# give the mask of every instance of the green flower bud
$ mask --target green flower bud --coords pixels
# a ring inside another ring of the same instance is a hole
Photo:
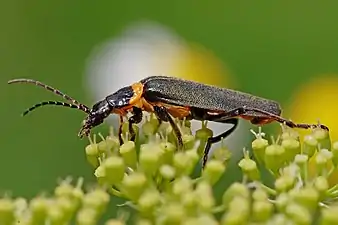
[[[97,168],[99,165],[99,159],[98,161],[99,154],[98,145],[96,144],[89,144],[91,145],[87,145],[85,149],[87,161],[95,168]]]
[[[332,161],[335,167],[337,167],[338,163],[338,141],[337,141],[333,143],[331,151],[332,151],[333,156]]]
[[[322,211],[322,217],[320,225],[327,225],[338,224],[338,206],[332,206],[328,208],[323,208]]]
[[[330,138],[329,133],[328,131],[320,128],[317,128],[313,130],[312,134],[316,140],[317,140],[320,145],[320,148],[331,149],[331,142]]]
[[[128,141],[121,145],[119,151],[124,161],[125,165],[132,168],[132,169],[136,169],[137,161],[137,155],[135,145],[135,143],[131,141]]]
[[[289,162],[293,161],[293,160],[296,155],[301,153],[301,149],[300,142],[298,140],[292,139],[286,139],[282,141],[281,146],[284,147],[285,151],[285,158],[287,162]]]
[[[255,221],[262,222],[267,221],[270,217],[274,209],[272,203],[271,203],[267,201],[254,201],[252,208],[252,212],[253,218]]]
[[[277,179],[276,179],[275,183],[275,187],[277,191],[281,192],[285,192],[289,190],[294,187],[295,181],[296,181],[294,176],[293,178],[291,175],[287,175],[285,174],[283,175]]]
[[[284,147],[281,146],[276,144],[273,144],[266,147],[265,154],[265,163],[266,167],[276,174],[280,168],[284,165],[285,161],[285,151]]]
[[[209,213],[212,209],[215,204],[215,200],[213,196],[212,190],[212,186],[208,183],[203,181],[198,183],[195,191],[197,199],[197,202],[201,211]]]
[[[196,150],[197,149],[193,149],[186,151],[186,154],[190,159],[192,166],[195,166],[197,162],[199,162],[200,159],[198,154]]]
[[[296,164],[300,169],[300,173],[302,180],[306,181],[307,179],[308,167],[308,163],[309,157],[307,155],[303,154],[297,154],[294,161]]]
[[[299,133],[294,129],[287,126],[284,126],[282,127],[283,131],[281,137],[282,140],[286,140],[290,139],[299,141]]]
[[[250,193],[248,189],[245,185],[241,183],[235,182],[225,191],[222,197],[222,201],[224,206],[228,207],[230,203],[234,197],[242,197],[246,199],[249,199],[250,195]]]
[[[43,197],[38,197],[31,200],[30,203],[29,207],[31,212],[31,216],[32,216],[31,220],[33,224],[39,224],[44,222],[47,216],[47,212],[49,205],[49,203],[47,199]]]
[[[113,185],[121,182],[124,176],[125,172],[125,166],[122,158],[117,156],[110,156],[102,162],[102,166],[104,167],[105,171],[105,176],[104,178],[107,183]]]
[[[202,172],[202,178],[212,185],[213,185],[220,179],[223,174],[225,170],[225,167],[223,163],[217,160],[211,159],[206,165],[206,166]]]
[[[295,224],[304,225],[310,225],[312,220],[310,212],[309,212],[306,208],[294,203],[291,203],[286,206],[286,214]]]
[[[47,219],[50,223],[52,225],[62,225],[66,222],[64,213],[61,208],[57,205],[55,204],[48,206],[47,215]]]
[[[169,142],[161,142],[160,145],[161,150],[162,149],[163,154],[162,156],[164,165],[165,164],[172,164],[174,154],[176,151],[176,146]]]
[[[162,165],[160,168],[160,173],[163,178],[168,180],[172,180],[175,176],[175,168],[171,167],[173,166],[167,165]]]
[[[77,213],[76,218],[76,224],[79,225],[96,225],[97,223],[97,214],[95,210],[96,209],[90,208],[83,208]]]
[[[208,138],[213,136],[213,131],[211,129],[207,128],[205,123],[202,123],[202,128],[196,131],[195,136],[196,140],[199,140],[200,142],[197,152],[198,152],[199,156],[202,156],[204,152],[205,145],[208,139]]]
[[[276,214],[274,215],[273,215],[271,219],[265,224],[268,225],[294,225],[294,223],[293,222],[289,220],[287,216],[283,214]]]
[[[155,134],[159,126],[159,122],[154,116],[150,116],[152,117],[148,120],[147,119],[143,125],[142,124],[142,128],[143,134],[147,137],[149,137]]]
[[[172,191],[174,195],[180,197],[185,194],[192,191],[193,182],[192,181],[190,177],[186,176],[182,176],[174,181],[173,186],[173,187]]]
[[[258,201],[267,201],[268,199],[268,194],[261,188],[256,188],[252,194],[252,196],[253,200]]]
[[[139,158],[139,162],[140,166],[146,175],[150,175],[150,176],[156,173],[162,162],[161,158],[163,153],[162,150],[159,146],[160,145],[153,143],[155,144],[144,144],[141,146]]]
[[[55,188],[54,193],[56,197],[72,197],[73,193],[73,191],[74,187],[66,180],[67,181],[63,181]]]
[[[195,143],[195,136],[194,136],[190,134],[184,134],[182,137],[184,149],[187,150],[192,149],[194,147]]]
[[[174,203],[169,203],[165,205],[165,206],[162,211],[161,209],[161,214],[163,218],[163,223],[161,224],[170,225],[182,224],[183,220],[184,222],[186,218],[185,211],[182,205],[178,203],[176,203],[172,202]]]
[[[294,189],[289,192],[290,198],[291,196],[295,203],[297,203],[302,206],[305,207],[310,210],[314,211],[316,208],[319,202],[319,194],[315,188],[311,187],[305,187],[302,189],[296,190]]]
[[[304,143],[302,151],[302,153],[308,155],[309,158],[311,158],[314,154],[316,151],[318,144],[318,142],[316,138],[312,135],[306,135],[304,138]]]
[[[249,154],[250,153],[246,152],[244,153],[244,157],[238,164],[242,171],[249,179],[254,180],[258,180],[260,177],[260,175],[255,161],[249,158]]]
[[[314,182],[314,186],[319,193],[320,194],[320,198],[323,199],[325,197],[326,193],[326,192],[329,188],[329,184],[327,179],[326,178],[322,176],[319,176],[315,178]]]
[[[286,193],[282,193],[277,196],[275,205],[279,212],[285,212],[286,207],[288,204],[289,203],[289,199],[290,199],[288,194]]]
[[[173,164],[175,168],[176,172],[178,176],[183,175],[187,175],[191,174],[194,168],[194,160],[192,160],[190,156],[184,152],[177,152],[174,156],[173,160]]]
[[[322,175],[326,174],[326,167],[328,163],[328,158],[325,154],[320,151],[321,152],[317,152],[319,153],[315,155],[315,160],[317,172],[317,174]]]
[[[102,190],[98,188],[91,191],[84,196],[82,206],[85,208],[90,208],[95,209],[97,215],[98,215],[102,214],[105,210],[107,205],[108,204],[110,199],[110,195],[103,190]]]
[[[213,159],[223,162],[223,163],[229,161],[229,158],[230,160],[232,154],[229,149],[222,145],[221,147],[217,148],[214,150],[212,155],[211,160]]]
[[[105,224],[106,225],[125,225],[125,222],[122,221],[117,219],[112,219],[108,220]]]
[[[137,201],[145,189],[147,184],[147,179],[145,175],[142,173],[136,172],[126,176],[125,176],[122,182],[121,190],[127,197],[133,201]]]
[[[3,224],[14,224],[15,218],[15,207],[14,202],[10,199],[2,198],[4,199],[0,199],[0,223]]]
[[[196,192],[187,192],[181,196],[181,202],[185,209],[188,215],[194,215],[198,206],[198,196],[196,196]]]
[[[229,205],[229,209],[228,211],[223,218],[222,223],[223,224],[231,225],[234,224],[247,224],[249,218],[250,212],[250,207],[249,200],[240,196],[235,196],[231,201]]]
[[[106,182],[106,171],[104,166],[103,165],[99,165],[101,166],[97,167],[94,173],[95,177],[96,177],[99,184],[104,185]]]
[[[152,189],[145,191],[140,197],[138,200],[138,207],[141,212],[150,214],[153,212],[155,207],[158,206],[161,200],[161,196],[160,195],[156,189]]]
[[[256,139],[251,144],[254,156],[257,160],[260,163],[264,163],[265,153],[266,147],[269,145],[267,140],[263,138],[265,134],[261,132],[261,128],[259,128],[259,133],[255,133],[252,129],[251,132],[255,135]]]
[[[76,210],[78,205],[77,202],[72,201],[70,198],[62,197],[57,199],[56,200],[56,204],[61,210],[63,215],[64,221],[70,221],[73,215]]]

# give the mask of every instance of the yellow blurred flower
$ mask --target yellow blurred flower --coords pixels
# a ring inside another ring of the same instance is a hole
[[[338,120],[337,116],[338,108],[338,74],[326,74],[328,75],[319,76],[306,83],[299,87],[292,98],[292,101],[287,111],[287,115],[295,122],[304,123],[317,123],[318,120],[323,124],[327,125],[330,130],[330,136],[332,141],[338,141]],[[338,179],[338,171],[335,171],[330,178],[330,184],[337,183]],[[307,134],[309,134],[309,131],[299,129],[299,132],[302,138]],[[313,174],[315,173],[315,169],[313,165],[310,169],[310,173]]]

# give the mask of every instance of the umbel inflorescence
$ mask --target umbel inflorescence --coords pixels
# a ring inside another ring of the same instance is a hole
[[[204,124],[193,135],[189,121],[176,121],[182,131],[184,145],[183,149],[177,149],[176,139],[170,125],[166,123],[160,123],[151,115],[140,128],[134,126],[137,136],[135,142],[128,141],[128,122],[123,125],[124,144],[120,145],[118,137],[112,132],[107,136],[94,137],[84,151],[97,179],[97,186],[84,192],[81,178],[74,186],[69,180],[62,181],[51,195],[41,195],[29,201],[22,198],[3,197],[0,201],[0,224],[53,224],[58,225],[71,224],[88,225],[97,224],[104,213],[109,214],[106,208],[113,194],[126,200],[124,206],[132,208],[136,213],[131,217],[114,218],[104,223],[108,225],[127,224],[149,225],[154,224],[166,225],[177,224],[191,225],[214,224],[271,224],[276,225],[283,224],[338,224],[338,204],[334,203],[338,195],[338,185],[330,184],[328,179],[338,165],[338,142],[331,142],[328,132],[317,128],[301,139],[296,131],[286,127],[282,127],[281,133],[271,140],[265,137],[260,128],[253,135],[252,149],[244,150],[243,158],[237,164],[242,171],[242,179],[224,188],[224,193],[218,197],[214,195],[213,188],[224,173],[231,155],[229,150],[223,145],[215,149],[204,170],[200,170],[200,162],[206,140],[214,133]],[[260,167],[267,171],[274,177],[274,185],[268,186],[262,182]]]

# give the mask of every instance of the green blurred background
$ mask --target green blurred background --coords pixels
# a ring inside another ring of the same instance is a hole
[[[338,67],[338,1],[332,1],[167,1],[94,1],[89,0],[75,1],[45,1],[39,0],[23,1],[1,1],[0,16],[1,29],[0,42],[0,79],[2,88],[0,88],[2,107],[0,112],[1,124],[0,186],[1,192],[10,191],[15,195],[31,197],[44,190],[51,191],[58,178],[84,176],[87,182],[94,181],[92,171],[85,160],[84,147],[88,142],[80,139],[76,136],[84,115],[71,110],[44,108],[25,118],[20,117],[20,113],[28,106],[42,100],[57,99],[57,97],[39,88],[27,85],[6,85],[8,79],[23,77],[41,80],[58,88],[87,104],[92,105],[94,97],[89,93],[84,80],[84,75],[88,57],[97,45],[120,34],[128,24],[145,19],[158,22],[173,30],[187,42],[196,43],[209,49],[231,72],[229,80],[235,80],[236,87],[245,91],[280,101],[286,108],[291,104],[294,94],[300,85],[322,74],[332,74],[331,77],[337,77]],[[223,182],[238,178],[229,171]],[[299,106],[298,111],[304,110]]]

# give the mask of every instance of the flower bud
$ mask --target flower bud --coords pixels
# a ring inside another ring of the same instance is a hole
[[[252,196],[253,200],[258,201],[264,201],[268,200],[268,194],[261,188],[257,188],[253,191]]]
[[[262,222],[267,221],[270,217],[274,209],[272,203],[271,203],[268,201],[254,201],[252,208],[253,221],[254,220],[260,222]]]
[[[116,219],[112,219],[108,220],[105,224],[106,225],[123,225],[127,224],[123,221]]]
[[[173,194],[179,197],[180,197],[186,193],[191,192],[192,190],[193,183],[190,177],[186,176],[182,176],[174,181],[172,190]]]
[[[304,138],[304,143],[302,151],[302,153],[308,155],[309,158],[311,158],[314,154],[316,151],[318,144],[318,142],[316,138],[312,135],[306,135]]]
[[[142,194],[138,200],[138,207],[141,212],[151,214],[154,210],[155,207],[159,204],[161,200],[161,196],[160,195],[156,189],[149,189]]]
[[[103,190],[98,188],[91,191],[84,196],[83,202],[82,206],[85,208],[90,208],[95,209],[97,215],[98,215],[102,214],[105,210],[107,205],[108,204],[110,199],[110,195]]]
[[[215,200],[213,196],[212,190],[212,186],[208,183],[203,181],[198,183],[195,191],[196,195],[198,201],[197,202],[201,211],[208,213],[210,213],[212,209],[215,204]]]
[[[15,220],[15,207],[14,202],[10,199],[2,198],[4,199],[0,199],[0,220],[1,224],[14,224]]]
[[[249,158],[249,153],[247,152],[244,153],[244,158],[240,160],[240,161],[238,164],[242,171],[249,179],[254,180],[258,180],[260,177],[260,175],[255,161]]]
[[[175,168],[171,167],[173,166],[167,165],[162,165],[160,168],[160,174],[163,178],[167,180],[171,180],[174,179],[175,175]]]
[[[151,115],[148,121],[147,119],[143,125],[142,124],[142,128],[143,134],[147,137],[149,137],[155,134],[159,126],[159,122],[157,118],[153,115]]]
[[[76,224],[79,225],[96,225],[97,223],[97,215],[95,209],[91,208],[83,208],[77,213],[76,218]]]
[[[266,147],[265,154],[265,163],[266,167],[276,174],[281,167],[282,167],[285,162],[285,151],[284,147],[281,146],[276,144],[273,144]]]
[[[306,208],[294,203],[291,203],[286,206],[286,215],[290,218],[291,218],[294,223],[297,224],[306,225],[310,225],[312,220],[311,214],[309,212]]]
[[[206,127],[206,123],[202,123],[202,128],[196,131],[195,136],[196,139],[200,141],[199,148],[198,146],[198,151],[197,151],[200,156],[202,156],[204,152],[205,145],[208,139],[208,138],[213,136],[213,131],[210,129]]]
[[[182,137],[183,145],[185,150],[188,150],[193,148],[195,144],[195,136],[194,136],[190,134],[184,134]]]
[[[338,206],[332,206],[328,208],[323,208],[322,210],[322,214],[321,225],[327,225],[338,224]]]
[[[225,162],[229,161],[231,157],[232,154],[229,149],[222,145],[222,146],[219,147],[214,150],[212,155],[211,159],[214,159],[219,161],[223,163],[224,165],[225,163]]]
[[[89,144],[91,145],[87,145],[85,149],[87,161],[95,168],[97,168],[99,165],[99,159],[98,161],[99,154],[98,145],[96,144]]]
[[[175,168],[177,175],[187,175],[191,174],[194,168],[194,160],[192,160],[190,156],[184,152],[177,152],[174,156],[173,160],[173,164]]]
[[[133,168],[131,169],[136,169],[137,161],[137,154],[136,152],[135,143],[131,141],[128,141],[121,145],[119,151],[121,155],[126,166]]]
[[[246,199],[249,199],[250,195],[250,193],[248,189],[244,184],[236,182],[237,183],[233,183],[224,193],[222,197],[222,201],[225,206],[228,207],[228,206],[234,197],[242,197]]]
[[[293,161],[293,160],[296,155],[301,153],[301,149],[300,142],[298,140],[292,139],[284,139],[281,144],[282,148],[283,146],[285,150],[285,158],[287,162],[289,162]]]
[[[151,176],[156,173],[158,169],[162,162],[161,163],[162,149],[158,146],[160,145],[153,143],[155,144],[144,144],[141,146],[139,158],[139,163],[142,170],[145,174]]]
[[[222,223],[223,224],[231,225],[232,224],[247,224],[250,212],[250,207],[249,200],[245,198],[240,196],[236,196],[231,200],[229,205],[229,209],[225,217],[223,218]]]
[[[291,189],[294,185],[296,180],[295,181],[295,177],[292,176],[287,174],[283,174],[282,176],[276,179],[275,183],[275,187],[277,191],[281,192],[285,192]]]
[[[265,134],[261,132],[261,128],[259,128],[259,133],[255,133],[252,129],[251,132],[255,135],[256,139],[252,142],[251,146],[252,146],[253,153],[255,157],[259,163],[264,163],[265,154],[265,150],[268,145],[269,145],[267,140],[263,138]]]
[[[122,158],[117,156],[110,156],[109,158],[105,159],[102,163],[102,165],[105,171],[105,175],[104,179],[107,183],[112,185],[121,182],[124,176],[125,172],[125,166]]]
[[[316,177],[314,181],[314,186],[315,188],[319,193],[322,200],[325,196],[326,194],[326,192],[329,188],[329,184],[327,179],[326,178],[322,176],[317,176],[319,177]]]
[[[176,203],[172,202],[174,203],[169,203],[165,205],[165,206],[161,212],[161,214],[163,217],[163,223],[161,224],[171,225],[182,224],[186,219],[185,211],[182,205],[178,203]]]
[[[338,141],[337,141],[333,143],[331,151],[332,151],[333,156],[332,161],[335,167],[337,167],[338,165]]]
[[[65,220],[65,216],[62,210],[59,206],[55,204],[48,206],[47,215],[47,220],[51,223],[49,224],[56,225],[62,225],[66,222]]]
[[[331,142],[330,138],[329,133],[328,131],[320,128],[317,128],[313,130],[312,134],[316,140],[317,140],[320,145],[320,148],[323,149],[331,149]]]
[[[161,147],[163,154],[162,152],[163,163],[168,165],[172,164],[174,154],[176,151],[176,146],[169,142],[161,142],[160,145],[160,149]]]
[[[74,187],[66,180],[64,181],[63,181],[55,188],[54,193],[56,197],[72,197]]]
[[[30,205],[29,206],[31,213],[31,220],[33,224],[39,224],[44,222],[46,218],[47,214],[48,206],[49,208],[49,203],[47,199],[43,197],[36,197],[30,201]]]
[[[319,194],[316,189],[315,189],[312,187],[305,187],[302,189],[297,190],[295,189],[289,192],[290,197],[294,200],[295,203],[297,203],[302,206],[305,207],[310,210],[314,211],[316,208],[318,204],[319,200]]]
[[[202,178],[208,182],[209,182],[209,184],[213,185],[220,179],[223,174],[225,170],[225,167],[222,162],[212,159],[206,164],[205,168],[202,172]]]
[[[290,199],[288,194],[286,193],[281,193],[277,196],[276,200],[276,204],[275,202],[276,207],[279,212],[285,212],[286,206],[287,206],[289,202],[289,198]]]
[[[126,176],[125,176],[122,182],[121,190],[127,197],[133,201],[137,201],[145,189],[147,184],[147,179],[145,175],[142,173],[136,172]]]

